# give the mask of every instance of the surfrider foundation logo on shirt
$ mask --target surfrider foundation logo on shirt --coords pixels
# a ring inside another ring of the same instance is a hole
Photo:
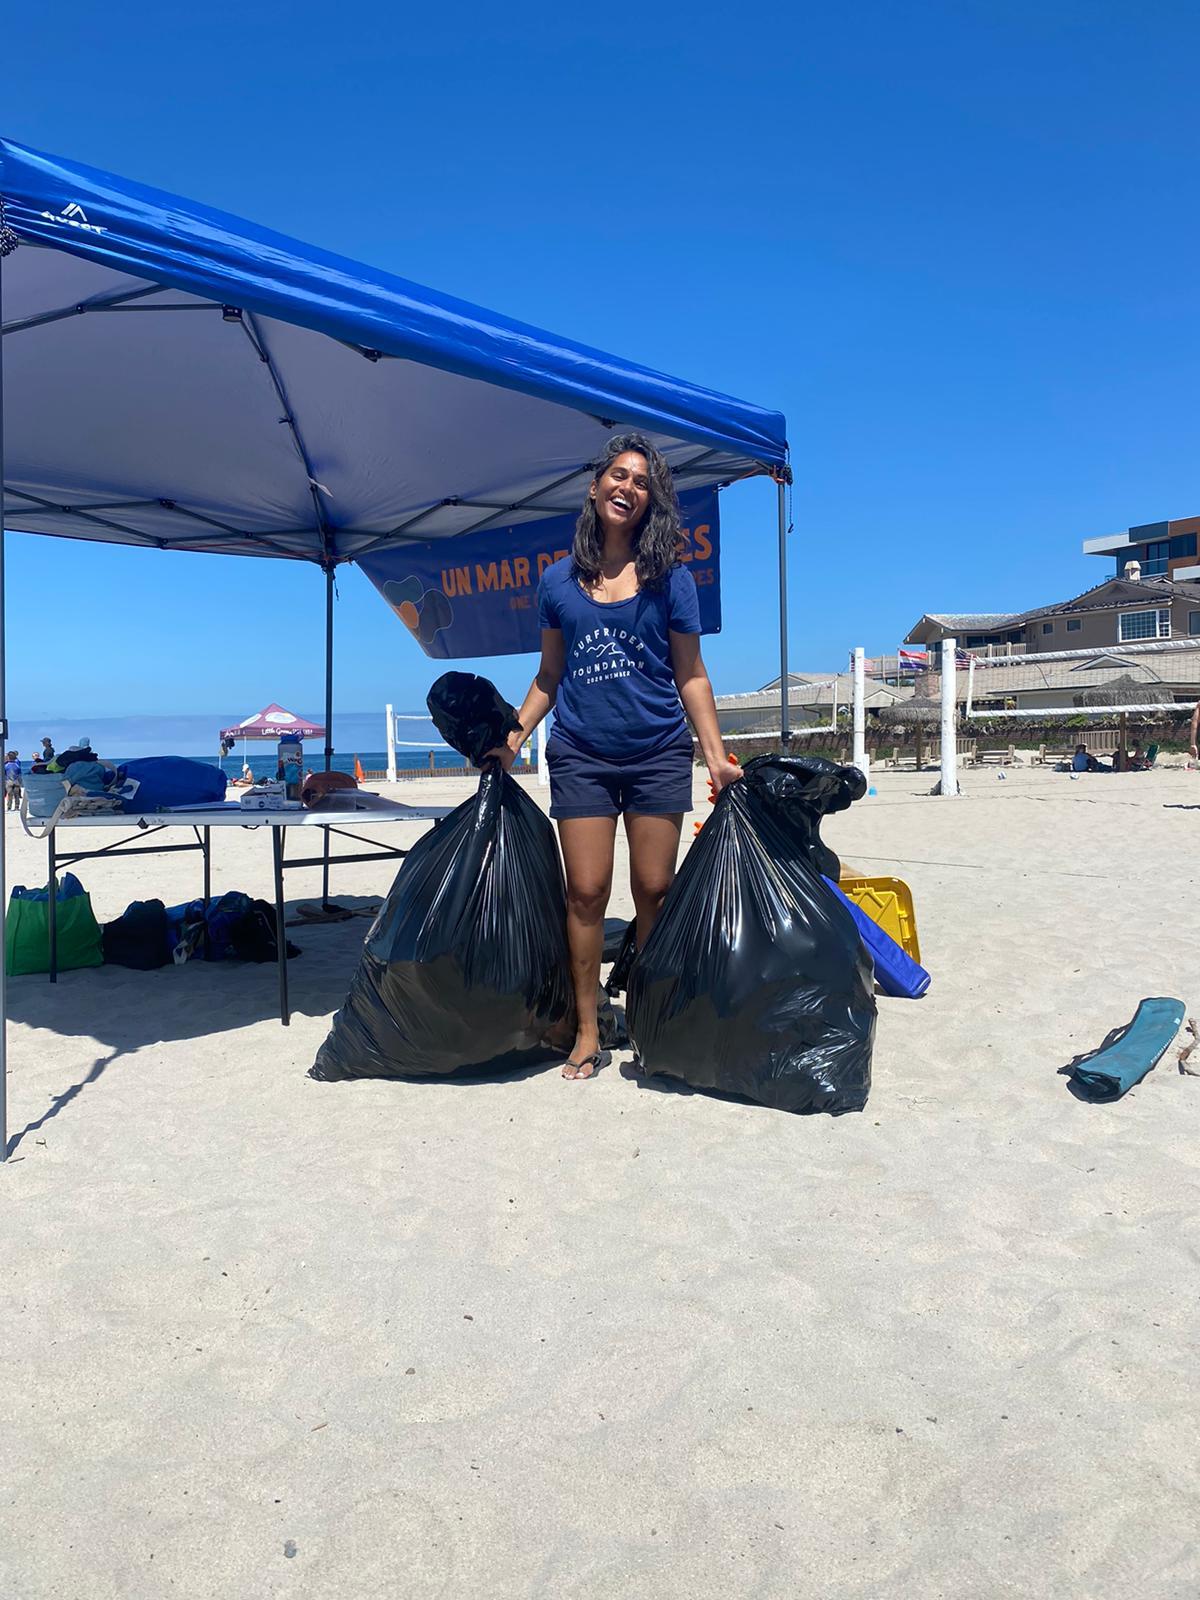
[[[67,204],[58,215],[45,210],[41,214],[42,218],[58,225],[63,225],[98,234],[105,232],[104,226],[90,223],[82,207],[78,203],[72,202]]]
[[[644,670],[645,645],[637,635],[625,629],[601,627],[581,636],[573,647],[571,676],[586,683],[607,682],[632,676],[634,672]]]

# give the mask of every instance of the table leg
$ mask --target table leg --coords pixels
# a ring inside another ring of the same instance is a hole
[[[205,961],[211,959],[210,931],[208,918],[211,893],[209,845],[209,828],[194,829],[202,853],[203,867],[202,899],[204,918],[203,944]]]
[[[288,995],[287,947],[284,906],[283,851],[286,829],[278,826],[272,826],[272,832],[279,987],[280,1019],[284,1026],[290,1025],[290,1015]]]
[[[48,833],[48,938],[49,946],[48,957],[49,961],[48,974],[50,983],[57,983],[57,889],[55,831],[52,827]]]
[[[205,825],[202,830],[203,874],[203,896],[206,914],[211,896],[210,828]]]
[[[329,898],[330,837],[328,828],[322,828],[323,842],[322,910],[328,911],[330,909]]]

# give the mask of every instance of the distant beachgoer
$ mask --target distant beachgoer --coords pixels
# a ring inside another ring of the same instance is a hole
[[[1074,753],[1071,764],[1073,772],[1110,772],[1115,770],[1101,762],[1087,751],[1085,745],[1078,744]]]
[[[557,719],[547,749],[552,816],[558,819],[567,879],[567,924],[578,1019],[575,1043],[561,1070],[567,1079],[589,1079],[606,1061],[598,1033],[597,996],[618,818],[624,816],[639,947],[650,933],[675,873],[683,816],[692,806],[693,723],[717,793],[741,774],[726,758],[710,682],[699,653],[700,617],[695,579],[680,559],[680,514],[669,463],[643,435],[629,432],[609,439],[587,491],[569,555],[546,568],[538,588],[542,661],[518,715],[520,726],[491,755],[510,772],[521,748],[553,706]]]
[[[48,737],[43,737],[41,741],[42,749],[38,758],[47,765],[54,760],[55,752],[52,740]]]
[[[17,750],[9,750],[6,755],[4,769],[6,809],[19,810],[22,794],[22,767]]]

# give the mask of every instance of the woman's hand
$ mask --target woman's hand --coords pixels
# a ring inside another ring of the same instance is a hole
[[[709,766],[710,784],[713,790],[713,799],[717,798],[723,789],[743,777],[741,767],[727,757],[724,762]]]
[[[510,772],[518,752],[509,743],[489,750],[484,757],[485,761],[495,758],[505,772]]]

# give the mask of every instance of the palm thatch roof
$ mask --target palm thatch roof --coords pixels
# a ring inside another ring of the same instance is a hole
[[[1094,686],[1074,696],[1074,704],[1081,707],[1093,707],[1129,705],[1171,704],[1175,701],[1172,691],[1161,684],[1142,682],[1126,672],[1104,684]]]

